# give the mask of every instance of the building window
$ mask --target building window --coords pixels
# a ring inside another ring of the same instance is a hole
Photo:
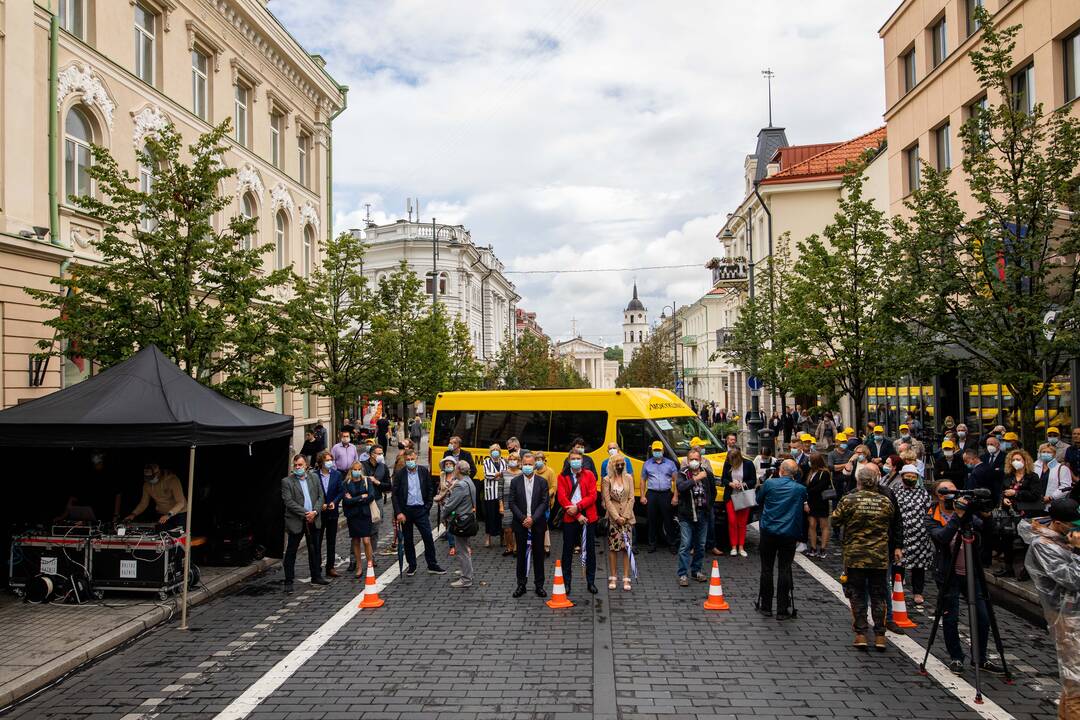
[[[283,133],[284,117],[280,112],[272,111],[270,117],[271,162],[276,167],[281,167],[282,152],[281,151]]]
[[[988,101],[985,95],[983,97],[969,104],[966,108],[968,119],[977,119],[988,110]],[[980,141],[984,144],[989,140],[988,131],[983,130],[980,134]]]
[[[447,292],[447,274],[441,271],[438,275],[439,279],[438,294],[444,296]],[[428,295],[432,295],[433,281],[433,273],[429,271],[425,277],[425,291]]]
[[[937,170],[944,171],[951,169],[951,124],[947,122],[935,131],[935,141],[937,158]]]
[[[73,196],[92,195],[92,181],[87,171],[92,162],[90,144],[93,140],[92,126],[82,110],[74,107],[69,110],[65,119],[64,135],[65,139],[64,167],[65,183],[65,195],[69,200]]]
[[[192,62],[192,85],[193,111],[195,115],[204,120],[208,120],[208,71],[209,57],[197,48],[192,50],[191,56]]]
[[[309,278],[312,267],[312,252],[314,245],[314,231],[311,225],[305,227],[303,235],[303,246],[302,250],[303,256],[302,262],[303,278]]]
[[[980,29],[981,25],[976,15],[976,8],[982,8],[984,4],[984,0],[965,0],[966,4],[967,36],[970,36]]]
[[[255,209],[256,205],[253,196],[249,193],[245,193],[242,198],[241,203],[241,211],[244,218],[250,220],[256,217]],[[253,238],[250,234],[243,237],[241,241],[241,247],[245,250],[250,250],[253,246]]]
[[[238,82],[234,88],[234,110],[235,138],[238,143],[244,147],[248,147],[248,111],[251,91],[249,87]]]
[[[1063,53],[1065,88],[1065,101],[1069,102],[1080,96],[1080,29],[1063,41]]]
[[[310,170],[309,163],[311,136],[306,133],[300,133],[298,136],[298,158],[299,166],[298,175],[299,181],[304,187],[309,187]]]
[[[920,170],[919,147],[917,143],[904,152],[908,194],[918,190],[921,183]]]
[[[85,39],[85,0],[60,0],[59,5],[59,20],[61,27],[73,35],[81,39]]]
[[[153,188],[154,169],[151,164],[147,164],[140,160],[139,167],[139,191],[144,194],[149,194]],[[151,232],[156,228],[156,223],[150,214],[148,206],[143,205],[143,216],[140,222],[140,229],[144,232]],[[150,155],[151,152],[149,146],[144,146],[143,153]]]
[[[902,56],[903,86],[903,90],[905,94],[911,91],[915,87],[917,78],[916,69],[916,53],[914,47]]]
[[[931,31],[932,36],[933,66],[935,68],[942,63],[948,54],[947,37],[947,25],[946,20],[943,16],[939,21],[932,26]]]
[[[154,65],[155,55],[157,18],[155,14],[142,4],[135,4],[134,16],[135,62],[135,74],[146,83],[153,85],[155,69]]]
[[[286,233],[287,218],[284,211],[279,211],[275,219],[275,269],[283,269],[285,265]]]
[[[1029,115],[1034,112],[1035,100],[1034,71],[1034,64],[1030,63],[1013,75],[1011,79],[1013,102],[1013,108]]]

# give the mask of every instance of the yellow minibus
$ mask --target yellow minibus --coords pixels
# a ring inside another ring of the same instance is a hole
[[[433,467],[444,456],[450,437],[462,437],[462,447],[470,451],[478,464],[487,456],[489,447],[497,442],[504,449],[508,438],[517,436],[523,449],[544,451],[551,467],[560,472],[575,437],[584,437],[587,452],[599,470],[607,456],[607,444],[614,440],[631,461],[636,479],[640,477],[641,464],[650,456],[650,445],[658,439],[664,444],[666,455],[678,463],[686,456],[692,438],[697,437],[705,442],[705,454],[719,480],[726,454],[723,445],[699,417],[680,399],[668,390],[652,388],[623,388],[446,392],[438,394],[432,414],[429,444],[429,466]]]

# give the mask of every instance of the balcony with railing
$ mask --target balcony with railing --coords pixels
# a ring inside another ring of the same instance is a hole
[[[749,266],[745,258],[741,257],[734,258],[713,258],[707,265],[712,271],[713,287],[727,287],[740,285],[748,281]]]
[[[716,342],[717,348],[725,348],[729,346],[733,340],[734,328],[728,327],[723,328],[718,328],[716,331]]]

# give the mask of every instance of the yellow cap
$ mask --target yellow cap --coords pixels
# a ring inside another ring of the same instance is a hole
[[[651,450],[663,450],[664,446],[662,442],[656,439],[651,445]]]
[[[1060,435],[1061,434],[1059,429],[1055,427],[1052,426],[1047,429],[1047,435]]]
[[[848,438],[845,432],[840,432],[836,434],[835,440],[839,442],[847,442]]]
[[[884,432],[884,428],[880,425],[875,425],[873,429],[873,432],[878,433],[882,433]]]
[[[952,440],[946,439],[941,444],[941,449],[955,449],[956,445]]]
[[[1017,441],[1018,437],[1017,433],[1010,431],[1004,434],[1003,437],[1004,440],[1013,441]]]
[[[799,434],[799,440],[803,442],[814,442],[814,437],[808,433],[804,432]]]
[[[843,432],[850,437],[855,435],[855,431],[854,428],[850,427],[845,427],[847,428],[844,428]]]
[[[899,425],[899,430],[908,430],[910,429],[909,425],[905,423],[906,424],[903,424]]]

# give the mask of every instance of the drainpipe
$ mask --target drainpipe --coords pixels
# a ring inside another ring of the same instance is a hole
[[[49,171],[50,240],[53,245],[64,246],[60,238],[59,215],[58,182],[58,66],[59,18],[50,1],[50,51],[48,127],[49,149],[48,155]]]
[[[326,186],[327,206],[327,216],[326,220],[327,230],[327,242],[333,240],[333,213],[332,208],[333,204],[332,187],[332,162],[333,150],[332,123],[334,119],[347,109],[347,98],[348,86],[336,85],[342,94],[343,99],[343,103],[342,107],[329,116],[327,123],[328,135],[327,174]]]
[[[772,290],[775,286],[774,270],[772,262],[773,248],[773,231],[771,211],[758,190],[759,183],[755,182],[753,186],[754,193],[767,216],[767,233],[769,265],[770,295],[770,327],[772,324],[775,312],[773,294]],[[776,406],[776,390],[774,387],[772,396],[774,410]],[[782,406],[786,401],[786,393],[783,393],[780,398]]]

